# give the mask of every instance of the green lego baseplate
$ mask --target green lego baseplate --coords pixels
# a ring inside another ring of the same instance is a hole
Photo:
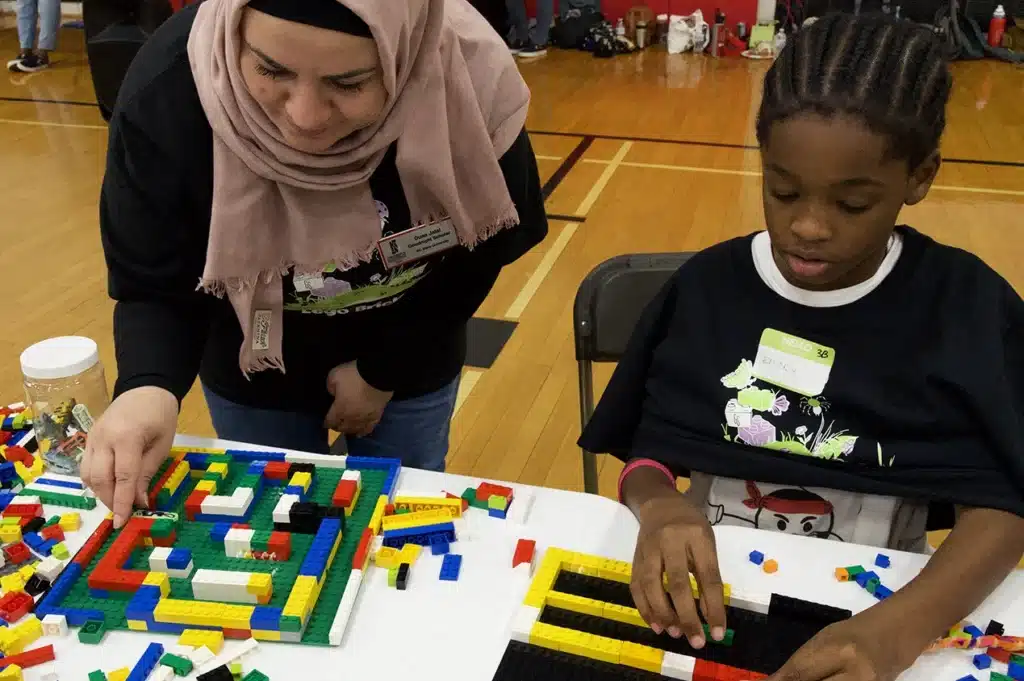
[[[329,633],[354,567],[362,569],[369,546],[371,518],[380,514],[395,485],[401,464],[397,460],[305,455],[293,462],[283,454],[267,453],[268,459],[315,468],[302,500],[322,510],[332,509],[332,499],[346,470],[359,470],[359,493],[344,520],[340,538],[334,541],[333,557],[319,578],[310,576],[306,559],[312,546],[324,553],[321,535],[295,531],[293,526],[274,525],[274,510],[290,481],[278,485],[265,478],[248,516],[247,527],[265,538],[270,533],[289,531],[291,553],[287,561],[226,556],[225,544],[213,538],[214,527],[226,521],[187,520],[186,500],[203,481],[211,477],[195,464],[180,484],[188,487],[174,498],[160,497],[166,505],[157,512],[138,511],[126,527],[115,532],[108,516],[36,608],[40,618],[50,613],[66,615],[69,624],[80,626],[90,620],[101,619],[107,629],[178,633],[186,628],[222,630],[227,638],[255,638],[267,641],[288,641],[314,645],[331,645]],[[192,578],[201,569],[253,574],[269,574],[273,589],[267,600],[257,604],[223,603],[195,599]],[[116,556],[125,543],[123,536],[133,522],[148,523],[145,544],[133,545],[120,574],[145,575],[146,582],[123,590],[98,590],[90,587],[90,577],[113,549]],[[228,495],[241,484],[253,481],[252,464],[263,460],[254,452],[198,450],[200,456],[228,466],[219,484],[219,494]],[[187,579],[150,571],[150,555],[158,549],[189,549],[193,570]],[[226,626],[226,621],[205,626],[161,615],[171,607],[189,603],[192,611],[226,613],[235,620],[252,611],[251,626]],[[305,617],[289,617],[288,604],[297,583],[316,585],[319,591]],[[179,450],[161,469],[155,480],[165,479],[167,471],[191,454],[193,465],[198,459],[194,450]],[[139,619],[140,593],[162,591],[148,606],[148,618]],[[164,538],[167,522],[161,518],[170,518],[174,535]],[[280,615],[276,627],[267,626],[268,615]],[[338,518],[336,513],[316,521]]]

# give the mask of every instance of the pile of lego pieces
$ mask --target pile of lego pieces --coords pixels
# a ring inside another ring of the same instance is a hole
[[[949,635],[937,641],[929,648],[929,652],[952,649],[974,651],[972,662],[977,670],[990,670],[990,681],[1024,681],[1024,654],[1018,654],[1024,651],[1024,637],[1006,636],[1002,624],[992,619],[984,631],[974,625],[964,622],[950,630]],[[992,669],[994,663],[1005,664],[1007,668],[1005,674]],[[960,681],[977,681],[976,677],[971,675],[963,677]],[[984,648],[984,652],[977,652]]]
[[[522,490],[518,496],[514,496],[513,488],[488,482],[482,482],[475,488],[467,488],[461,496],[463,503],[463,509],[470,507],[486,510],[491,517],[505,519],[518,524],[524,524],[533,502],[533,493],[528,490]],[[458,498],[453,495],[446,493],[449,498]],[[513,504],[514,499],[518,500]]]
[[[171,651],[166,651],[161,643],[151,642],[144,653],[132,668],[125,667],[108,672],[97,669],[88,675],[90,681],[169,681],[176,676],[185,677],[197,670],[197,681],[269,681],[269,677],[254,668],[244,675],[241,660],[259,647],[255,639],[247,639],[239,647],[228,653],[220,654],[224,643],[223,633],[209,630],[186,630],[180,637],[178,645]]]
[[[754,550],[749,554],[748,558],[750,562],[761,567],[764,572],[769,574],[773,574],[778,571],[778,562],[774,559],[766,559],[762,552]]]
[[[860,565],[840,567],[835,570],[836,579],[841,582],[855,582],[878,600],[884,600],[893,594],[892,590],[882,585],[880,576],[876,572],[866,569]],[[882,568],[890,568],[890,559],[885,554],[878,554],[875,560],[875,567]]]
[[[393,502],[385,505],[381,517],[370,522],[373,527],[379,522],[381,545],[374,554],[374,561],[377,566],[389,571],[388,584],[400,590],[406,590],[411,569],[424,547],[429,547],[432,555],[443,556],[439,576],[442,581],[457,581],[461,567],[462,556],[451,552],[451,544],[456,541],[455,519],[461,517],[466,505],[462,500],[449,496],[443,497],[409,497],[397,496]]]

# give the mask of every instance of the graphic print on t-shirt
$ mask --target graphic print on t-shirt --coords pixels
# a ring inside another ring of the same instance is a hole
[[[310,314],[322,314],[330,316],[386,307],[398,302],[406,291],[414,286],[424,278],[434,263],[428,261],[387,269],[379,254],[375,251],[371,260],[342,273],[333,265],[328,266],[318,273],[295,273],[290,277],[285,277],[285,310]],[[375,200],[381,226],[382,238],[391,235],[389,207],[379,200]]]
[[[859,507],[855,500],[844,497],[838,501],[838,506],[825,498],[818,491],[805,488],[761,484],[753,482],[717,478],[709,496],[707,516],[712,525],[720,524],[728,518],[750,524],[759,529],[776,531],[794,535],[843,540],[835,531],[838,513],[841,521],[855,517]],[[733,508],[728,508],[725,502],[730,499],[742,499],[742,503]]]

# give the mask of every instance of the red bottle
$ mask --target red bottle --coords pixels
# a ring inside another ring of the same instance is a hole
[[[1006,26],[1006,14],[1002,5],[998,5],[990,21],[988,32],[988,44],[993,47],[997,47],[1001,46],[1002,39]]]

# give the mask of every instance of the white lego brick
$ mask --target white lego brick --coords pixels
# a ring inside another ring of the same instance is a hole
[[[157,666],[150,676],[148,681],[172,681],[175,676],[175,671],[170,667],[161,664]]]
[[[534,491],[519,487],[516,491],[506,517],[507,522],[521,525],[525,525],[528,521],[528,517],[534,502],[535,496]]]
[[[236,557],[251,551],[251,544],[255,531],[251,529],[243,528],[231,528],[225,536],[225,554],[229,557]]]
[[[348,469],[343,472],[341,480],[354,480],[357,484],[357,486],[361,484],[361,471],[352,469]]]
[[[169,570],[167,563],[168,558],[172,549],[165,547],[154,547],[149,557],[149,566],[151,571],[167,573]]]
[[[453,523],[455,536],[457,541],[467,541],[472,538],[469,529],[468,517],[464,515],[460,517],[453,518],[451,522]]]
[[[41,476],[48,479],[79,484],[83,484],[81,478],[57,473],[49,470],[48,470]]]
[[[351,570],[343,595],[329,632],[329,643],[333,646],[340,646],[349,622],[362,582],[363,574],[362,570]]]
[[[200,666],[205,664],[216,657],[212,651],[204,645],[202,647],[194,649],[188,652],[188,657],[192,662],[194,666]]]
[[[383,546],[383,536],[378,534],[372,538],[371,543],[370,552],[375,555]]]
[[[298,495],[281,495],[273,511],[273,520],[277,523],[290,523],[290,518],[289,513],[292,505],[300,501]]]
[[[198,675],[205,674],[220,666],[226,666],[245,657],[259,647],[258,643],[254,638],[249,638],[237,646],[233,646],[207,662],[196,665],[199,666]]]
[[[20,492],[11,503],[18,504],[37,504],[41,503],[39,496],[28,495],[24,495]]]
[[[280,634],[280,641],[288,643],[301,643],[303,632],[291,632],[282,631]]]
[[[346,468],[346,464],[347,456],[322,455],[305,453],[286,453],[285,460],[290,463],[310,463],[322,468],[341,469]]]
[[[521,605],[519,609],[514,616],[511,623],[511,639],[517,641],[524,643],[530,643],[530,632],[533,626],[540,618],[541,610],[542,609],[526,605]]]
[[[770,593],[759,593],[733,589],[730,594],[729,605],[746,610],[768,615],[771,597]]]
[[[695,657],[685,656],[677,653],[665,651],[663,659],[661,671],[661,675],[666,677],[683,681],[693,681],[696,661]]]
[[[41,675],[40,677],[41,681],[59,681],[59,677],[54,666],[50,665],[41,670]]]
[[[65,636],[68,632],[68,627],[65,615],[49,614],[42,619],[43,634],[46,636]]]
[[[182,579],[186,579],[190,577],[194,569],[194,562],[190,561],[186,568],[182,569],[172,569],[168,568],[166,572],[171,578]]]
[[[64,566],[63,562],[53,556],[49,556],[40,561],[36,566],[36,574],[50,582],[53,583],[62,571]],[[0,567],[2,567],[3,563],[0,563]],[[3,556],[0,556],[1,561]]]
[[[254,604],[259,603],[256,594],[250,593],[248,589],[249,580],[252,573],[246,572],[234,572],[204,569],[199,569],[192,578],[191,583],[194,598],[199,600]]]
[[[67,487],[51,485],[41,482],[37,479],[24,487],[23,491],[32,492],[42,492],[58,494],[66,496],[79,497],[83,498],[87,496],[87,490],[83,489],[76,489]],[[20,496],[18,503],[27,503]]]
[[[8,405],[8,409],[15,410],[21,410],[26,408],[25,402],[16,402]]]

